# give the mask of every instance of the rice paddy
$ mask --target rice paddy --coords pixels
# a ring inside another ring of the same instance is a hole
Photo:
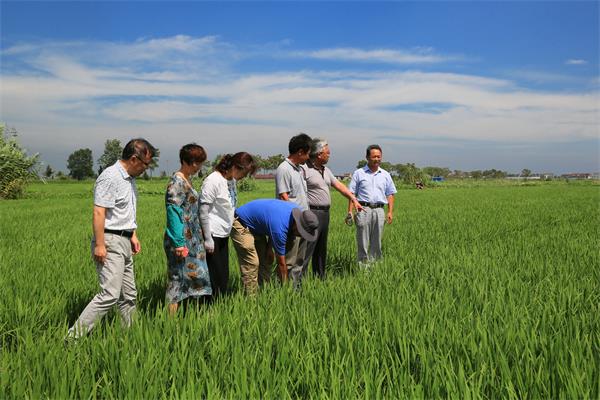
[[[164,181],[139,181],[138,222],[142,250],[135,260],[139,312],[134,327],[124,330],[116,313],[109,314],[91,335],[66,347],[62,337],[97,290],[97,280],[90,254],[92,196],[93,182],[34,184],[26,199],[0,202],[0,398],[408,398],[600,398],[600,185],[592,182],[576,183],[496,184],[444,187],[420,191],[404,188],[396,195],[395,220],[384,232],[384,260],[367,273],[356,267],[354,229],[343,225],[346,201],[335,193],[330,229],[327,280],[307,277],[300,292],[272,282],[254,299],[242,294],[236,257],[231,245],[231,295],[211,305],[192,305],[174,319],[168,318],[164,301],[166,262],[162,244],[164,221]],[[240,193],[240,205],[254,198],[273,197],[273,183],[261,181],[257,191]]]

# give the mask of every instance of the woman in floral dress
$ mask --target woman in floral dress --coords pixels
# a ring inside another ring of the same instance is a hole
[[[196,144],[189,144],[182,147],[180,154],[181,168],[171,178],[168,185],[165,198],[167,219],[167,225],[164,237],[164,245],[168,267],[168,280],[166,296],[170,316],[175,314],[181,301],[188,298],[198,298],[212,294],[209,272],[207,267],[203,236],[198,215],[198,194],[192,185],[191,178],[197,174],[207,157],[203,148]]]

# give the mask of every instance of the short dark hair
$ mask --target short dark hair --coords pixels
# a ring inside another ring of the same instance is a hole
[[[380,146],[376,144],[371,144],[373,145],[369,145],[366,150],[366,157],[367,159],[370,155],[371,150],[375,149],[376,150],[380,150],[378,151],[382,152],[382,150]]]
[[[152,158],[156,155],[156,151],[155,147],[151,145],[148,141],[142,138],[138,138],[130,140],[123,149],[121,159],[124,160],[128,160],[135,156],[141,160],[148,155]]]
[[[311,144],[311,137],[304,133],[300,133],[300,134],[295,136],[290,139],[288,147],[289,151],[289,154],[294,154],[301,150],[307,153],[309,152]]]
[[[207,155],[205,151],[202,146],[198,145],[195,143],[191,143],[183,146],[180,150],[179,157],[181,163],[191,164],[194,162],[203,162],[207,159]]]
[[[235,166],[236,167],[245,171],[248,171],[249,175],[253,175],[257,168],[256,162],[252,156],[252,155],[246,152],[239,152],[234,154],[227,154],[222,157],[219,162],[215,167],[215,170],[224,173],[228,170]]]

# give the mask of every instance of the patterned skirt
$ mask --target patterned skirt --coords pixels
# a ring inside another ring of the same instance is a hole
[[[204,252],[197,254],[192,251],[185,257],[175,257],[175,249],[172,245],[170,240],[165,234],[164,243],[164,247],[167,259],[167,279],[166,300],[169,304],[178,303],[189,297],[196,298],[213,294],[212,293],[209,273]]]

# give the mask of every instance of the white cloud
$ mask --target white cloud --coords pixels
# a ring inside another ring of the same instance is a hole
[[[558,93],[522,89],[513,80],[447,72],[346,70],[340,71],[321,69],[251,73],[236,70],[235,61],[244,56],[240,50],[216,37],[195,38],[177,36],[163,39],[141,39],[131,43],[81,42],[33,44],[24,43],[4,50],[1,55],[5,66],[15,61],[27,68],[4,68],[1,73],[1,119],[25,133],[30,146],[43,153],[62,144],[68,154],[75,143],[90,142],[90,146],[100,146],[110,137],[144,136],[166,151],[189,141],[198,141],[215,153],[243,147],[262,154],[285,152],[288,138],[299,131],[329,138],[334,152],[352,160],[362,157],[362,146],[378,137],[413,138],[434,137],[449,141],[489,141],[514,144],[535,142],[552,143],[597,139],[600,110],[598,93]],[[347,53],[316,50],[313,54],[369,59],[409,60],[410,56],[398,51],[373,52],[353,49]],[[437,56],[424,54],[434,63]],[[436,112],[428,112],[428,105],[432,105]]]
[[[538,84],[564,84],[571,85],[584,84],[585,78],[578,76],[536,70],[520,69],[513,70],[508,71],[505,73],[513,79],[519,79],[523,81]]]
[[[344,61],[350,61],[372,63],[409,64],[430,64],[441,63],[457,59],[457,57],[444,56],[433,54],[432,49],[417,49],[413,51],[386,49],[380,49],[368,50],[353,48],[330,48],[313,51],[290,53],[298,57],[303,57],[327,60]]]
[[[126,79],[162,79],[166,76],[168,80],[211,80],[213,75],[226,73],[229,67],[241,54],[231,45],[221,41],[215,36],[195,38],[184,35],[178,35],[173,37],[153,39],[139,39],[133,42],[124,43],[100,41],[80,41],[21,43],[3,50],[0,54],[5,63],[15,57],[28,64],[31,68],[51,74],[62,72],[57,67],[66,67],[70,64],[80,64],[84,67],[102,74],[109,74]]]
[[[565,64],[570,65],[584,65],[588,63],[586,60],[580,59],[570,59],[566,61]]]

